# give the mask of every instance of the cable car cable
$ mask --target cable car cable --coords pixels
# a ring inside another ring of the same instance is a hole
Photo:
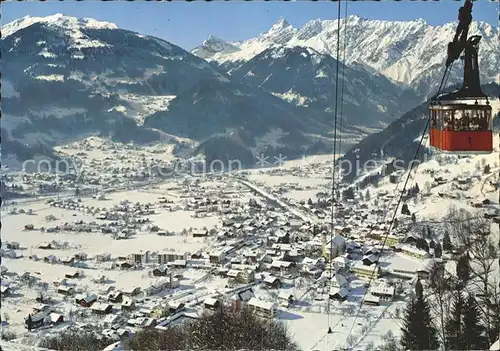
[[[335,215],[335,195],[336,190],[335,177],[337,145],[337,126],[338,108],[339,90],[338,92],[339,85],[340,45],[341,12],[341,11],[341,0],[338,1],[337,22],[337,36],[336,65],[335,88],[335,94],[336,96],[334,112],[334,124],[333,147],[332,177],[331,215],[330,232],[330,250],[325,250],[330,252],[329,259],[330,268],[329,277],[329,286],[333,277],[332,262],[331,255],[332,257],[331,248],[333,239]],[[328,297],[327,303],[328,325],[328,333],[331,334],[331,329],[330,298]]]
[[[403,189],[401,193],[392,217],[389,227],[386,232],[384,239],[382,243],[381,253],[382,253],[387,240],[388,236],[392,229],[394,224],[395,219],[397,215],[399,207],[403,199],[406,188],[410,179],[412,170],[413,170],[414,162],[411,162],[409,171],[404,184]],[[346,344],[347,340],[351,334],[364,302],[368,291],[372,283],[375,270],[378,266],[381,255],[378,255],[376,262],[374,262],[375,265],[369,280],[368,285],[364,293],[357,312],[348,334],[346,338]],[[430,123],[430,118],[427,118],[423,133],[420,138],[419,143],[415,152],[413,159],[414,161],[417,157],[421,147],[428,127]],[[446,67],[443,77],[436,96],[438,96],[441,91],[442,87],[448,71],[448,67]]]
[[[440,85],[438,89],[438,93],[435,95],[437,96],[440,94],[441,90],[445,88],[448,80],[451,73],[452,67],[454,62],[452,62],[449,67],[446,68]],[[412,179],[411,186],[408,188],[411,189],[414,187],[415,183],[416,176],[420,162],[417,162],[417,164]],[[428,127],[428,123],[421,134],[425,136],[427,132]],[[433,118],[429,115],[428,118],[430,122]],[[417,156],[414,160],[418,160],[418,154]],[[425,152],[425,148],[424,146],[423,152]]]

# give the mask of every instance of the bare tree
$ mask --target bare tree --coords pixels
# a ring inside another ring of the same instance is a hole
[[[484,322],[490,346],[495,341],[500,331],[500,320],[498,316],[500,313],[500,280],[495,273],[499,269],[500,249],[500,243],[495,243],[491,235],[491,223],[486,219],[478,215],[473,215],[466,211],[450,211],[449,217],[451,229],[457,234],[457,239],[459,244],[470,257],[471,279],[469,285],[465,288],[475,295],[479,303],[478,306],[481,311],[484,318]]]
[[[500,320],[498,317],[500,314],[499,302],[500,304],[500,281],[495,273],[498,269],[499,264],[500,252],[499,247],[493,243],[493,240],[488,236],[480,235],[468,246],[471,259],[471,267],[472,275],[470,290],[474,291],[479,298],[480,306],[485,318],[485,325],[488,336],[489,345],[496,341],[500,326]]]
[[[451,307],[450,305],[451,295],[450,291],[452,290],[453,280],[451,276],[446,272],[442,266],[435,265],[431,271],[429,281],[429,285],[427,297],[429,305],[437,317],[437,321],[435,325],[438,330],[442,345],[446,350],[446,340],[445,323]]]
[[[375,345],[373,341],[371,341],[366,345],[365,350],[366,351],[371,351],[375,350]]]

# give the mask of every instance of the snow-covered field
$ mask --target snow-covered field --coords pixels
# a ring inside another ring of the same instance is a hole
[[[19,341],[28,336],[23,320],[31,311],[36,300],[42,293],[54,309],[65,317],[66,322],[48,329],[54,332],[76,321],[103,326],[103,319],[87,313],[85,308],[76,305],[73,300],[58,293],[56,284],[68,274],[80,271],[80,277],[68,278],[65,283],[75,287],[76,293],[106,295],[110,288],[121,290],[137,287],[145,289],[161,280],[150,273],[159,264],[153,263],[133,269],[121,269],[96,259],[109,254],[116,264],[121,264],[119,258],[140,256],[156,252],[171,253],[200,252],[207,254],[223,246],[216,239],[225,218],[236,219],[249,211],[248,201],[257,198],[260,203],[267,202],[262,196],[251,191],[257,189],[280,200],[280,207],[274,210],[284,221],[299,212],[316,222],[315,218],[303,204],[310,198],[314,202],[329,195],[331,188],[331,154],[286,162],[280,167],[262,168],[214,178],[209,175],[198,177],[184,176],[141,185],[133,188],[131,180],[99,185],[99,191],[105,194],[104,198],[81,197],[76,208],[53,206],[47,202],[48,196],[2,205],[2,243],[18,242],[20,247],[14,250],[18,258],[13,258],[3,251],[2,263],[3,281],[8,282],[13,293],[2,300],[2,312],[7,314],[8,320],[4,329],[16,333]],[[276,318],[286,323],[293,337],[303,350],[324,350],[339,349],[349,345],[357,351],[376,346],[399,335],[401,324],[400,316],[410,289],[390,302],[384,302],[380,306],[360,305],[365,292],[365,281],[352,274],[348,275],[350,290],[345,302],[329,301],[327,290],[313,279],[284,275],[282,287],[278,290],[265,288],[262,280],[268,273],[255,274],[256,281],[252,283],[255,296],[266,301],[276,301],[279,292],[289,292],[297,299],[290,307],[278,307]],[[416,200],[408,203],[409,209],[416,214],[419,222],[428,223],[442,219],[452,205],[473,212],[498,210],[498,193],[491,185],[499,179],[498,149],[493,154],[458,158],[441,156],[419,166],[409,186],[419,184],[420,192]],[[143,148],[113,144],[93,136],[80,144],[60,147],[59,151],[84,161],[83,174],[101,179],[148,169],[145,164],[153,159],[168,162],[173,159],[170,148],[158,146]],[[213,296],[231,297],[237,289],[244,289],[246,285],[229,285],[229,278],[210,274],[207,269],[193,266],[171,268],[180,278],[180,292],[186,300],[188,312],[200,313],[203,299]],[[109,226],[110,219],[97,218],[102,211],[114,211],[124,204],[139,206],[133,211],[146,210],[155,212],[138,215],[129,211],[130,220],[142,219],[146,223],[135,227],[130,237],[118,240],[113,233],[104,234],[98,229]],[[371,192],[371,198],[363,200],[369,209],[387,208],[385,221],[389,219],[406,174],[401,173],[397,185],[383,179],[376,187],[370,186],[359,193]],[[198,191],[202,198],[230,200],[238,211],[228,217],[191,207]],[[379,265],[384,270],[414,271],[423,264],[423,260],[398,253],[383,256]],[[142,307],[154,307],[157,302],[174,298],[174,291],[165,289],[145,300],[143,294],[135,298]],[[265,250],[264,240],[280,229],[276,227],[260,234],[242,251]],[[39,231],[41,227],[63,227],[76,223],[91,223],[94,229],[90,232],[69,230]],[[354,229],[353,236],[362,238],[367,224],[352,217],[343,222]],[[71,266],[62,262],[66,259],[82,253],[89,255],[84,265]],[[191,229],[214,229],[208,237],[193,237]],[[470,203],[490,199],[492,205],[475,209]],[[32,284],[19,278],[28,272],[36,281]],[[150,230],[152,225],[170,234],[161,236]],[[369,216],[366,222],[382,223],[380,216]],[[498,226],[492,225],[492,235],[500,236]],[[249,223],[247,218],[238,231],[247,230]],[[33,335],[43,336],[48,332],[43,328]],[[51,242],[55,248],[49,249],[39,246]],[[443,184],[436,184],[435,177],[443,177]],[[490,164],[490,173],[484,174],[485,164]],[[239,260],[242,256],[238,250],[232,257]],[[32,224],[35,230],[24,230],[27,224]],[[67,191],[60,199],[73,197]],[[373,245],[378,241],[370,240],[364,245]],[[404,217],[398,213],[398,218],[404,223]],[[308,244],[319,241],[315,237]],[[25,184],[35,189],[35,184]]]

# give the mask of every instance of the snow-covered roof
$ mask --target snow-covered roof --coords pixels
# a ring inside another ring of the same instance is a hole
[[[240,299],[243,301],[248,301],[254,297],[254,294],[252,289],[249,289],[242,291],[237,294],[236,294],[239,300]]]
[[[218,301],[217,299],[213,298],[207,298],[206,300],[205,298],[204,304],[207,305],[211,306],[215,306]]]
[[[287,299],[291,296],[293,296],[293,295],[292,291],[288,290],[281,290],[278,295],[278,298],[283,299]]]
[[[329,291],[329,295],[332,296],[336,295],[337,294],[343,298],[347,297],[348,295],[348,290],[345,288],[331,287]]]
[[[367,266],[362,263],[363,262],[357,261],[350,267],[353,269],[361,270],[369,272],[372,272],[378,269],[379,268],[377,265],[373,265]]]
[[[248,305],[257,307],[263,309],[269,310],[273,310],[275,308],[275,304],[274,303],[258,299],[258,298],[253,297],[248,301]]]
[[[370,295],[372,294],[367,294],[365,297],[364,302],[373,303],[380,303],[380,298],[376,296]]]
[[[64,317],[60,314],[56,313],[51,313],[49,316],[50,320],[52,323],[56,323],[61,317]]]
[[[275,281],[279,279],[280,278],[270,275],[269,275],[265,277],[264,281],[265,283],[269,283],[271,284],[275,282]]]
[[[395,292],[395,288],[391,286],[384,286],[380,285],[378,286],[374,286],[370,288],[370,293],[374,295],[381,295],[394,296]]]
[[[335,274],[335,275],[332,282],[333,286],[336,286],[341,287],[347,284],[348,282],[346,278],[343,275],[339,274]]]
[[[396,247],[404,251],[417,254],[423,256],[428,256],[429,254],[425,250],[419,249],[413,246],[402,244],[400,244],[396,246]]]
[[[333,259],[333,262],[345,264],[349,263],[350,261],[347,257],[343,256],[338,256]]]

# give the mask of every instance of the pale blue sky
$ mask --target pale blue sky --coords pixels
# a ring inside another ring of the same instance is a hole
[[[116,23],[119,27],[163,38],[186,49],[190,49],[198,45],[210,34],[232,41],[244,40],[266,31],[282,16],[296,28],[313,19],[335,19],[337,15],[337,3],[329,1],[312,2],[307,0],[294,2],[272,1],[253,1],[249,2],[235,1],[192,2],[178,1],[169,2],[121,1],[67,1],[59,2],[50,0],[46,2],[33,1],[11,2],[2,2],[2,25],[24,16],[46,16],[58,13],[79,17],[90,17],[100,20]],[[400,1],[349,1],[348,6],[348,15],[355,14],[365,18],[387,20],[409,20],[422,18],[430,24],[435,25],[456,21],[459,7],[463,4],[463,0],[417,1],[404,0]],[[487,0],[479,0],[474,2],[473,16],[475,20],[485,21],[498,27],[498,3]]]

